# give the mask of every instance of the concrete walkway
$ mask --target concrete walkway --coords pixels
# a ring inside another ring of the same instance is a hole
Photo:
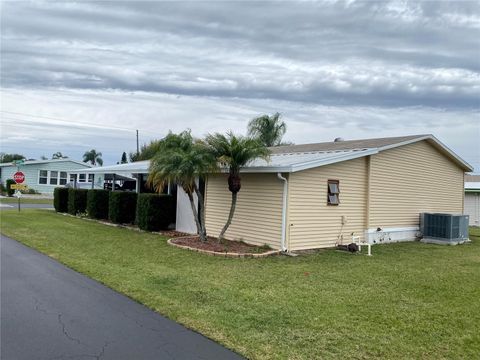
[[[241,357],[216,343],[156,313],[128,298],[112,290],[9,238],[2,235],[1,240],[1,359],[9,360],[36,359],[136,359],[241,359]]]

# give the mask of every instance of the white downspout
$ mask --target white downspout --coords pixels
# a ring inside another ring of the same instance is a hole
[[[288,182],[286,178],[281,175],[280,171],[277,175],[277,176],[279,180],[283,181],[284,185],[283,192],[282,216],[282,223],[281,244],[281,251],[283,252],[287,252],[288,250],[286,244],[286,220],[287,204]]]

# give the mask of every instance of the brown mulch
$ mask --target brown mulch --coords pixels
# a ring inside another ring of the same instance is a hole
[[[179,245],[187,246],[198,249],[211,251],[225,253],[236,253],[240,254],[253,253],[262,253],[267,252],[272,250],[268,246],[261,247],[248,244],[240,241],[223,240],[220,244],[217,238],[212,237],[208,237],[206,242],[201,242],[198,236],[191,236],[174,239],[172,242]]]
[[[170,238],[183,237],[191,235],[192,234],[186,233],[185,233],[173,230],[169,230],[171,231],[160,231],[161,235],[163,235]]]

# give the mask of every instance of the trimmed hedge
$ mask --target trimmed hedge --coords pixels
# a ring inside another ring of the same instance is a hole
[[[175,222],[176,214],[176,202],[174,197],[170,195],[162,195],[145,193],[145,194],[138,194],[136,221],[140,229],[150,231],[166,230],[171,223]]]
[[[87,201],[86,210],[89,217],[95,219],[108,219],[109,199],[109,190],[96,190],[92,189],[87,191]]]
[[[54,190],[54,202],[53,200],[55,210],[56,212],[60,212],[64,213],[68,212],[69,189],[64,187],[56,187]]]
[[[135,219],[136,211],[137,193],[131,192],[111,191],[109,195],[109,218],[112,222],[122,224],[130,223],[134,223]]]
[[[10,185],[15,184],[15,181],[12,179],[7,179],[6,182],[7,195],[10,197],[15,193],[15,190],[13,189],[11,189]]]
[[[68,188],[68,213],[75,215],[79,213],[86,213],[87,195],[87,189],[80,189]]]

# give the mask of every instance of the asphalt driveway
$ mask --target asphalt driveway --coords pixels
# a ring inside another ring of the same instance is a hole
[[[216,343],[156,313],[128,298],[64,266],[48,257],[13,240],[1,235],[1,359],[7,360],[38,359],[178,359],[241,359],[241,357]]]

